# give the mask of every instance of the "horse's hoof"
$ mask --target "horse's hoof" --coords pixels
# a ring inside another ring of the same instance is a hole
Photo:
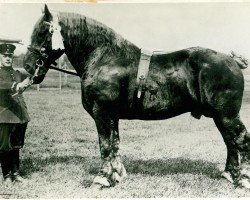
[[[242,175],[247,178],[250,179],[250,173],[249,169],[242,169],[241,172]]]
[[[114,172],[113,175],[113,181],[114,179],[116,183],[117,183],[121,182],[122,178],[117,172]]]
[[[99,190],[103,189],[103,186],[97,183],[91,183],[93,184],[89,187],[90,189]]]
[[[243,179],[239,181],[238,184],[240,187],[244,187],[245,188],[250,189],[250,183],[248,179]]]
[[[110,184],[107,178],[103,176],[96,176],[93,181],[93,184],[100,185],[103,187],[110,187]]]
[[[122,181],[127,175],[126,171],[123,165],[122,164],[121,172],[120,173],[114,172],[113,172],[112,176],[112,180],[116,183],[118,183]]]
[[[226,171],[224,171],[221,175],[221,177],[226,179],[231,183],[233,183],[233,181],[232,177],[230,173]]]
[[[124,178],[127,176],[126,170],[124,166],[122,165],[121,177]]]

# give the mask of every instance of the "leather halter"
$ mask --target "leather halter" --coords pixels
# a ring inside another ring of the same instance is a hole
[[[38,58],[36,61],[36,68],[40,68],[45,67],[49,69],[53,69],[54,70],[59,71],[76,76],[80,76],[77,73],[65,70],[55,67],[51,66],[51,65],[47,67],[44,64],[45,62],[49,60],[51,61],[51,57],[50,59],[49,56],[46,52],[46,48],[44,47],[43,47],[39,50],[30,46],[29,45],[28,49],[31,53],[35,54]],[[54,59],[54,61],[51,62],[51,64],[56,66],[57,64]],[[59,50],[63,53],[64,53],[64,50]]]

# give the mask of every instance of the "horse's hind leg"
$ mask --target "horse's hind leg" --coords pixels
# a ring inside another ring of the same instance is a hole
[[[121,161],[121,158],[119,154],[119,143],[120,143],[118,127],[118,119],[112,119],[102,111],[100,110],[96,110],[95,113],[95,120],[99,137],[99,143],[101,155],[102,162],[103,162],[98,174],[95,178],[93,182],[95,184],[106,187],[114,186],[116,183],[120,182],[122,178],[126,176],[126,171]]]
[[[225,172],[229,172],[232,178],[235,185],[244,186],[242,187],[250,188],[250,133],[248,133],[244,125],[238,116],[233,118],[231,117],[214,117],[215,123],[222,135],[224,140],[227,147],[227,159],[226,163]]]

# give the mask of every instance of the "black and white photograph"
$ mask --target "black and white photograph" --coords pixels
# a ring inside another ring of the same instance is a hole
[[[162,1],[63,0],[53,1],[8,1],[0,0],[0,7],[0,192],[0,199],[75,198],[232,198],[250,198],[250,57],[250,2],[244,1]]]

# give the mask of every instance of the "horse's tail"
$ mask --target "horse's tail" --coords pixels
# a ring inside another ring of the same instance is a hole
[[[247,59],[240,55],[236,55],[234,51],[231,51],[230,57],[233,58],[241,69],[245,69],[247,68],[249,63]]]

